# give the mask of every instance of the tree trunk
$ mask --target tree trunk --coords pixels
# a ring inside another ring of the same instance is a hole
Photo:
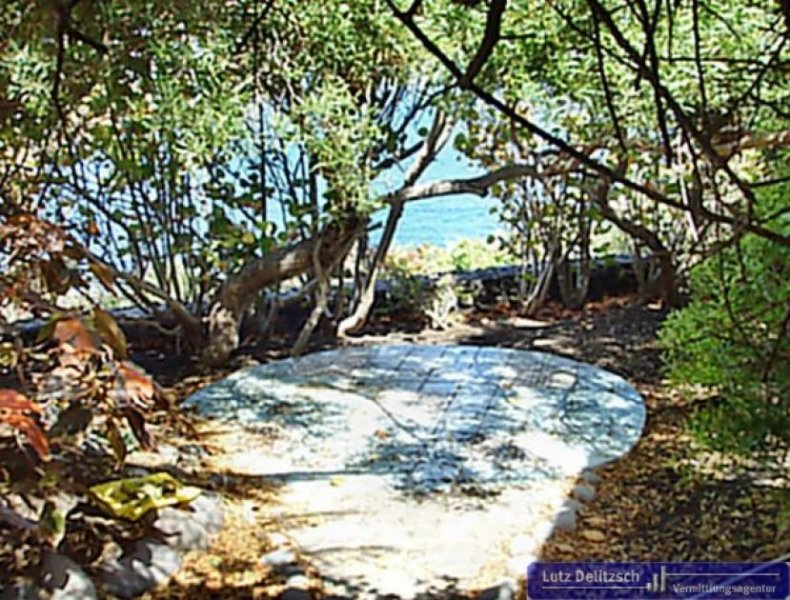
[[[364,325],[369,315],[375,299],[375,291],[378,275],[383,265],[403,210],[403,203],[398,202],[391,204],[384,231],[362,291],[352,314],[341,321],[338,327],[338,335],[342,336],[358,332]]]
[[[569,258],[570,250],[562,254],[557,263],[556,268],[558,285],[563,304],[567,307],[576,310],[582,307],[587,297],[592,270],[590,246],[590,236],[591,222],[585,207],[581,204],[578,215],[579,235],[578,241],[579,253],[579,260],[578,269],[574,268]]]
[[[318,249],[318,258],[324,270],[328,271],[346,255],[353,242],[363,231],[365,221],[352,214],[345,221],[328,225],[315,237],[287,247],[276,249],[269,254],[248,264],[239,272],[229,277],[221,289],[216,303],[210,310],[208,321],[208,339],[201,358],[210,365],[223,364],[238,347],[240,340],[240,327],[245,310],[260,291],[270,285],[296,277],[313,269],[314,252]]]
[[[537,280],[527,297],[522,299],[522,308],[526,316],[533,316],[544,305],[549,291],[552,278],[554,274],[555,263],[552,257],[544,263],[540,272],[536,274]]]
[[[677,271],[672,255],[655,232],[651,231],[642,225],[621,217],[608,203],[608,192],[611,185],[610,181],[601,181],[596,190],[593,197],[603,216],[624,232],[643,243],[652,252],[654,257],[658,262],[661,271],[659,277],[659,294],[666,304],[673,307],[680,305],[680,299],[677,288],[678,284]]]
[[[591,261],[589,257],[581,257],[577,268],[573,266],[571,261],[566,257],[562,258],[558,263],[556,267],[557,279],[560,293],[563,305],[574,310],[583,308],[588,292],[591,275]]]

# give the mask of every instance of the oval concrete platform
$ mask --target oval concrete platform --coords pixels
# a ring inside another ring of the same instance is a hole
[[[323,577],[351,597],[374,597],[392,594],[405,598],[443,590],[485,587],[522,574],[561,513],[569,510],[568,494],[579,472],[624,455],[640,437],[645,421],[645,406],[638,392],[622,378],[600,368],[544,353],[490,347],[462,346],[390,345],[339,349],[244,369],[196,393],[187,401],[206,415],[256,426],[265,425],[274,432],[268,452],[239,457],[238,470],[282,482],[281,505],[272,511],[295,549],[307,557]]]

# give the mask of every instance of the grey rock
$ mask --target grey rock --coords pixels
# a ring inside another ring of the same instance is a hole
[[[209,546],[212,535],[217,533],[221,530],[224,520],[224,514],[220,497],[214,494],[204,494],[199,496],[186,508],[167,507],[158,511],[157,517],[153,524],[155,528],[162,532],[170,545],[181,550],[205,549]]]
[[[599,475],[591,470],[587,469],[582,472],[581,477],[587,482],[593,485],[599,483],[601,479]]]
[[[478,596],[477,595],[478,600],[512,600],[516,597],[517,587],[514,581],[508,580],[495,586],[486,589],[480,592]]]
[[[509,579],[499,584],[484,590],[477,596],[477,600],[513,600],[516,596],[516,592],[518,588],[515,581]]]
[[[72,560],[64,555],[53,552],[47,552],[44,556],[40,567],[39,580],[40,586],[49,592],[53,600],[87,600],[97,598],[96,590],[92,581],[84,571]]]
[[[296,556],[294,552],[290,550],[274,550],[276,551],[269,552],[263,555],[260,560],[261,563],[274,568],[281,568],[296,562]]]
[[[181,555],[175,550],[166,544],[154,539],[143,539],[135,543],[130,550],[119,559],[109,561],[100,567],[98,578],[108,591],[121,598],[131,598],[166,582],[180,568],[182,561]]]
[[[579,500],[585,502],[590,502],[595,499],[596,495],[596,491],[591,485],[587,484],[577,484],[573,489],[573,495]]]
[[[555,518],[555,522],[554,523],[556,528],[567,531],[574,531],[577,526],[576,512],[573,510],[566,509],[559,512]]]
[[[577,513],[578,513],[584,509],[585,505],[581,502],[572,498],[566,498],[561,507],[561,510],[572,510]]]
[[[179,457],[179,449],[174,446],[169,444],[159,443],[157,447],[157,453],[166,461],[170,463],[175,464]]]
[[[201,522],[196,519],[194,513],[181,509],[169,507],[158,510],[158,517],[152,525],[165,536],[168,544],[177,549],[186,551],[196,549],[203,549],[208,548],[210,541],[210,535]]]
[[[303,590],[309,589],[311,585],[310,579],[306,576],[301,574],[297,574],[292,576],[287,579],[286,583],[286,587],[290,589],[290,588]]]
[[[222,500],[220,495],[204,492],[190,503],[190,507],[194,512],[196,519],[202,524],[209,534],[214,534],[219,532],[222,528],[224,524],[224,510]]]
[[[150,470],[146,468],[137,466],[128,466],[124,471],[124,476],[129,478],[138,477],[145,477],[151,474]]]
[[[209,455],[208,454],[207,451],[201,446],[197,444],[183,444],[179,449],[181,453],[191,456],[199,458],[203,458]]]

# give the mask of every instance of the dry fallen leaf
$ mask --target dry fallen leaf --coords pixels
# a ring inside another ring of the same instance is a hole
[[[49,446],[48,441],[36,422],[25,413],[42,413],[41,407],[20,393],[9,389],[1,389],[0,394],[0,421],[15,429],[25,436],[28,442],[43,461],[49,459]]]
[[[598,543],[606,541],[606,535],[602,531],[593,529],[588,529],[580,532],[580,535],[587,540],[593,542]]]
[[[584,520],[586,525],[591,527],[602,528],[606,527],[607,523],[603,517],[598,516],[594,516],[587,516]]]
[[[113,350],[118,358],[126,358],[127,354],[127,342],[126,337],[121,328],[113,316],[109,313],[100,309],[96,308],[93,314],[93,319],[96,329],[104,340]]]

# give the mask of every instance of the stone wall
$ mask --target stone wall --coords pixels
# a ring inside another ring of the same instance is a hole
[[[463,305],[470,306],[469,302],[463,302],[463,296],[471,296],[474,300],[473,304],[481,308],[517,298],[519,289],[519,270],[517,266],[511,265],[463,272],[449,273],[453,278]],[[637,291],[637,284],[631,257],[624,255],[616,255],[602,259],[594,259],[587,300],[597,300],[607,295],[623,294]],[[379,306],[386,305],[397,291],[397,282],[384,280],[378,283],[376,293],[376,302]],[[558,282],[554,276],[549,289],[548,299],[561,301]],[[421,286],[429,287],[446,274],[440,274],[432,277],[424,276],[415,277]]]

